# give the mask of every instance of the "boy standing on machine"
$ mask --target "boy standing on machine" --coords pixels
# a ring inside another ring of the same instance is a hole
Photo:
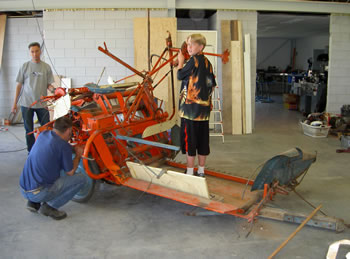
[[[187,155],[187,169],[186,174],[193,175],[194,165],[196,156],[198,153],[198,176],[204,177],[204,170],[206,158],[210,154],[209,141],[209,122],[211,107],[211,96],[216,86],[215,77],[213,73],[213,68],[210,62],[203,54],[203,50],[206,45],[206,40],[204,36],[200,34],[192,34],[187,39],[187,51],[191,57],[184,67],[185,58],[180,50],[178,57],[178,69],[177,76],[179,80],[182,80],[180,95],[179,114],[181,118],[181,145],[182,153]]]

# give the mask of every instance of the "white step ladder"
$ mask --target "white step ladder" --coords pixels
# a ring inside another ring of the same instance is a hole
[[[213,107],[211,113],[209,124],[210,134],[210,136],[213,136],[222,137],[222,141],[224,144],[224,134],[223,129],[222,118],[221,101],[219,92],[219,88],[217,85],[214,90],[214,92],[212,96],[212,101]]]

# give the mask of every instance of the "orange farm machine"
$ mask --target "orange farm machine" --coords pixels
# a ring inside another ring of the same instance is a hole
[[[286,194],[294,190],[311,165],[316,159],[315,155],[306,154],[297,148],[273,158],[265,163],[255,180],[240,177],[211,170],[205,170],[206,178],[184,175],[186,165],[173,161],[179,150],[179,127],[175,125],[177,115],[175,101],[174,70],[177,55],[180,50],[188,57],[185,44],[180,48],[173,47],[171,37],[169,33],[164,51],[157,58],[150,71],[139,71],[112,54],[107,48],[106,44],[98,49],[103,53],[133,72],[132,76],[140,78],[140,82],[115,84],[108,87],[103,87],[90,83],[80,88],[57,88],[54,95],[42,97],[40,102],[47,105],[62,98],[69,98],[70,108],[65,115],[73,120],[73,135],[70,144],[84,146],[84,154],[77,173],[86,173],[90,182],[73,199],[79,202],[87,202],[93,193],[97,182],[102,182],[129,187],[141,191],[205,209],[206,211],[190,215],[229,214],[253,222],[258,216],[296,223],[300,222],[306,217],[266,207],[276,194]],[[321,215],[308,222],[309,225],[339,231],[343,228],[342,220]],[[173,107],[170,112],[165,112],[163,101],[155,97],[154,91],[164,79],[170,79],[169,100]],[[207,55],[213,55],[221,58],[224,64],[228,61],[229,52],[226,50],[223,54],[203,53]],[[52,128],[54,121],[34,130],[36,134]],[[155,75],[166,66],[170,69],[156,82]],[[137,170],[147,171],[149,179],[138,177]],[[195,189],[200,189],[197,193]]]

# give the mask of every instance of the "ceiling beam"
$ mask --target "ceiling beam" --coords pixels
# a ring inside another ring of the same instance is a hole
[[[195,0],[177,0],[177,4],[176,8],[181,9],[190,9],[196,8],[194,2],[197,2],[201,9],[241,10],[262,11],[290,12],[298,12],[321,13],[329,13],[350,14],[350,3],[324,2],[315,1],[289,0],[235,0],[231,0],[201,1],[200,4]]]
[[[286,12],[299,12],[322,13],[329,13],[350,14],[350,3],[308,1],[296,0],[218,0],[214,1],[210,0],[148,0],[150,1],[138,0],[129,1],[121,0],[102,0],[98,1],[92,0],[62,0],[58,1],[38,0],[34,0],[35,6],[37,10],[52,9],[68,9],[85,8],[89,9],[100,8],[126,8],[130,9],[137,8],[150,8],[181,9],[210,9],[233,10],[248,10]],[[33,10],[32,1],[26,0],[0,0],[1,6],[0,11],[16,11]]]

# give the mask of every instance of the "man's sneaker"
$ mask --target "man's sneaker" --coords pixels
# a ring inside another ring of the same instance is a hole
[[[36,213],[40,209],[41,205],[40,203],[36,203],[28,200],[27,205],[27,209],[32,212]]]
[[[60,220],[66,218],[67,216],[66,212],[62,211],[60,211],[50,206],[46,203],[43,203],[39,211],[42,214],[46,216],[48,216],[56,220]]]
[[[205,174],[203,173],[198,173],[197,175],[198,177],[202,177],[205,178]]]

